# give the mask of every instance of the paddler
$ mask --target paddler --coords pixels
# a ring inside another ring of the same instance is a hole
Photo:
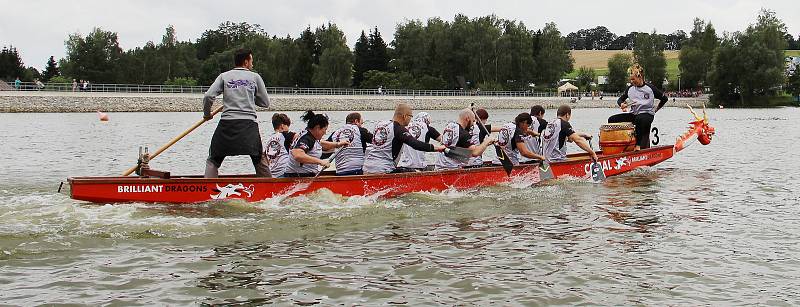
[[[364,157],[367,145],[373,138],[373,134],[366,129],[362,127],[363,123],[361,113],[354,112],[347,115],[346,120],[346,124],[335,131],[328,138],[328,142],[338,142],[345,141],[349,142],[349,146],[343,148],[335,155],[336,169],[336,176],[358,175],[362,175],[363,171]]]
[[[542,154],[541,143],[541,139],[540,135],[547,125],[547,121],[543,119],[546,110],[540,105],[536,105],[531,108],[530,114],[533,119],[533,121],[529,128],[528,132],[522,139],[529,150],[538,154]],[[523,156],[519,158],[521,163],[527,163],[535,160]]]
[[[341,147],[349,145],[349,141],[331,142],[321,140],[326,133],[329,123],[327,115],[321,114],[316,114],[312,111],[308,111],[300,118],[308,124],[306,128],[294,143],[290,152],[288,167],[283,177],[314,177],[320,170],[320,166],[327,168],[330,164],[329,161],[321,159],[323,151],[329,151]]]
[[[659,111],[668,101],[668,97],[651,84],[645,82],[642,67],[636,64],[629,69],[631,85],[624,91],[621,97],[617,101],[620,108],[624,113],[611,116],[608,120],[609,123],[630,122],[634,124],[636,143],[635,150],[645,149],[650,147],[650,131],[655,113]],[[659,104],[655,106],[655,99],[659,99]],[[630,98],[630,103],[625,101]],[[630,112],[627,111],[630,106]]]
[[[481,157],[483,153],[489,146],[495,142],[495,139],[491,137],[485,138],[481,143],[476,145],[472,143],[473,135],[466,128],[472,129],[476,123],[475,113],[470,109],[465,109],[459,112],[459,117],[457,121],[448,123],[442,133],[442,137],[441,144],[447,147],[455,147],[468,148],[471,152],[472,158]],[[435,165],[435,170],[454,169],[463,167],[471,161],[464,163],[445,155],[445,153],[439,153]]]
[[[494,127],[488,123],[489,114],[486,109],[480,108],[475,111],[475,114],[477,114],[478,120],[483,124],[486,129],[486,133],[482,130],[477,122],[474,123],[469,131],[470,131],[470,141],[471,145],[478,145],[482,144],[488,135],[488,133],[499,132],[500,128],[498,127]],[[465,167],[479,167],[483,166],[483,161],[482,156],[477,156],[471,158]]]
[[[545,157],[528,149],[523,139],[523,136],[527,135],[533,119],[529,113],[523,112],[516,116],[513,122],[503,125],[500,129],[499,136],[496,143],[499,145],[513,165],[518,165],[520,156],[534,159],[543,160]],[[499,160],[495,159],[492,164],[498,165],[501,164]]]
[[[407,127],[407,129],[412,136],[418,140],[425,143],[430,143],[431,140],[435,140],[440,143],[442,141],[440,132],[429,124],[431,124],[431,117],[429,113],[425,112],[419,112],[414,117]],[[404,144],[402,147],[400,158],[398,164],[398,168],[410,169],[422,171],[427,169],[428,165],[424,151],[415,150],[411,146]]]
[[[253,64],[253,58],[252,51],[248,49],[240,49],[235,52],[234,57],[235,68],[219,75],[204,95],[204,118],[208,120],[212,119],[211,112],[211,106],[218,95],[223,94],[223,111],[218,125],[213,135],[206,164],[204,178],[218,178],[219,168],[226,156],[249,155],[256,170],[257,176],[269,176],[270,171],[263,156],[261,139],[257,122],[256,106],[267,108],[270,102],[264,82],[260,75],[251,71]]]
[[[286,114],[280,113],[275,113],[272,117],[272,125],[275,132],[270,138],[267,144],[266,152],[265,152],[271,173],[273,178],[278,178],[283,176],[288,166],[291,146],[298,136],[295,132],[289,131],[291,120]]]
[[[590,155],[593,161],[597,161],[597,156],[586,139],[591,139],[591,135],[574,131],[570,123],[571,115],[571,108],[567,105],[561,105],[557,111],[557,118],[548,124],[546,129],[542,132],[543,146],[544,154],[549,162],[565,161],[567,157],[566,146],[567,141],[573,142]]]
[[[397,161],[401,151],[403,144],[407,144],[414,149],[427,152],[444,151],[446,147],[441,145],[437,146],[422,142],[413,137],[406,128],[409,124],[413,116],[412,109],[408,104],[402,103],[397,105],[392,120],[379,122],[375,127],[373,133],[373,140],[367,147],[364,165],[364,174],[386,173],[412,171],[412,170],[397,167]]]

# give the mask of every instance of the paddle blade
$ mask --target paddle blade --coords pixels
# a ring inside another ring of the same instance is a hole
[[[593,162],[591,166],[591,179],[596,183],[603,182],[606,178],[602,164],[598,162]]]
[[[462,163],[467,163],[472,156],[471,150],[466,148],[458,147],[448,147],[444,152],[445,156],[452,159],[456,160]]]
[[[498,159],[501,163],[501,164],[507,175],[508,176],[510,176],[513,169],[513,165],[504,151],[499,146],[495,145],[495,148]]]
[[[540,181],[545,180],[553,179],[555,177],[551,168],[548,162],[545,160],[546,161],[541,161],[539,165],[539,171]]]

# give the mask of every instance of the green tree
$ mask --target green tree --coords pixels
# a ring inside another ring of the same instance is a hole
[[[380,71],[388,71],[388,66],[390,59],[388,54],[387,45],[383,39],[377,27],[376,27],[369,33],[368,44],[369,55],[368,60],[368,66],[372,69]]]
[[[14,81],[17,77],[22,78],[25,72],[25,68],[21,58],[16,48],[12,46],[8,47],[4,46],[0,52],[0,79],[4,79],[6,81]]]
[[[740,106],[761,104],[766,101],[760,97],[773,96],[777,94],[777,87],[784,83],[785,79],[784,49],[788,46],[785,38],[786,28],[784,23],[776,16],[775,12],[767,10],[761,10],[756,23],[749,25],[744,32],[737,32],[726,36],[722,41],[712,62],[712,69],[710,77],[713,93],[713,99],[724,105],[731,106]]]
[[[566,73],[572,71],[574,63],[574,59],[570,55],[569,51],[565,49],[565,41],[555,23],[547,23],[543,29],[537,34],[538,47],[535,58],[537,65],[536,82],[542,84],[554,84]]]
[[[596,74],[594,69],[589,68],[585,66],[583,66],[578,69],[577,77],[576,75],[576,81],[579,87],[582,87],[588,90],[590,85],[594,81]]]
[[[354,63],[353,67],[354,71],[353,78],[353,87],[359,87],[364,79],[364,73],[370,70],[374,70],[371,66],[371,57],[370,50],[369,39],[363,30],[360,37],[356,43],[354,49]]]
[[[662,88],[666,75],[666,61],[663,50],[665,46],[664,39],[653,31],[651,34],[641,33],[636,36],[636,45],[633,53],[635,61],[643,67],[645,80],[657,87]]]
[[[346,39],[343,32],[334,24],[330,23],[328,25],[317,28],[315,33],[321,52],[319,64],[314,66],[314,72],[312,80],[312,84],[317,87],[349,87],[352,83],[352,54],[346,43]]]
[[[320,51],[315,34],[312,32],[310,27],[307,27],[301,34],[299,38],[295,41],[298,51],[298,59],[293,70],[293,80],[296,85],[302,87],[312,87],[312,79],[315,65],[319,64]]]
[[[607,82],[604,90],[611,91],[616,91],[620,92],[624,90],[629,79],[627,71],[632,64],[632,59],[630,55],[622,53],[617,53],[610,58],[607,65],[609,70]]]
[[[123,53],[119,45],[117,33],[102,30],[101,28],[94,28],[88,35],[84,37],[77,33],[71,34],[65,43],[66,47],[66,57],[65,61],[61,66],[62,72],[69,76],[79,79],[89,80],[93,82],[110,83],[117,82],[117,77],[115,71],[119,60]]]
[[[503,29],[503,33],[498,42],[498,73],[500,74],[499,81],[504,84],[504,88],[508,89],[523,90],[528,88],[528,84],[533,83],[535,78],[536,64],[534,57],[534,40],[532,32],[527,29],[523,23],[518,23],[514,21],[504,21]]]
[[[52,79],[52,78],[60,75],[60,72],[58,68],[57,63],[53,56],[51,56],[48,60],[46,64],[46,68],[42,75],[43,82],[47,82]]]
[[[787,92],[791,94],[792,96],[796,97],[800,96],[800,69],[796,69],[793,74],[792,74],[788,77],[787,84]]]
[[[696,88],[703,84],[707,83],[707,78],[713,56],[719,44],[719,40],[711,23],[706,24],[702,19],[695,18],[694,23],[694,27],[690,34],[690,38],[684,43],[679,56],[679,67],[681,74],[681,83],[685,84],[689,88]]]

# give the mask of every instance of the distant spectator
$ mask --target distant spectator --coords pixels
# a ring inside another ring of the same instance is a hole
[[[39,79],[34,79],[34,80],[36,87],[37,90],[42,90],[46,87],[45,86]]]
[[[81,85],[81,91],[87,91],[89,88],[89,82],[86,80],[82,80]]]
[[[379,86],[377,90],[378,94],[378,95],[382,95],[382,86]]]
[[[19,77],[17,77],[14,82],[14,87],[16,90],[20,90],[21,88],[22,83]]]
[[[72,91],[74,92],[78,90],[78,83],[75,78],[74,80],[73,78],[72,85]]]

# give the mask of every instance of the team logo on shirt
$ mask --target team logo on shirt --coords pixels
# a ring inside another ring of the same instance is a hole
[[[373,144],[376,146],[381,146],[385,144],[388,140],[389,138],[389,132],[387,127],[385,126],[380,126],[376,127],[373,139]]]
[[[281,148],[282,144],[277,140],[273,139],[268,143],[266,152],[268,159],[272,160],[276,159],[281,151]]]
[[[454,144],[455,138],[455,132],[450,125],[449,127],[445,128],[442,134],[442,144],[446,146],[450,146]]]
[[[504,127],[504,128],[500,130],[499,135],[497,142],[501,147],[504,147],[510,143],[510,139],[512,138],[512,132]]]
[[[542,137],[547,140],[551,140],[553,138],[555,131],[555,124],[554,122],[552,123],[548,123],[548,124],[543,132]]]
[[[411,124],[408,129],[410,133],[413,137],[418,139],[421,136],[422,132],[422,128],[417,124]]]
[[[353,142],[354,138],[355,138],[354,133],[351,129],[346,128],[341,130],[340,131],[336,137],[336,141],[340,141],[345,140],[349,142]]]

